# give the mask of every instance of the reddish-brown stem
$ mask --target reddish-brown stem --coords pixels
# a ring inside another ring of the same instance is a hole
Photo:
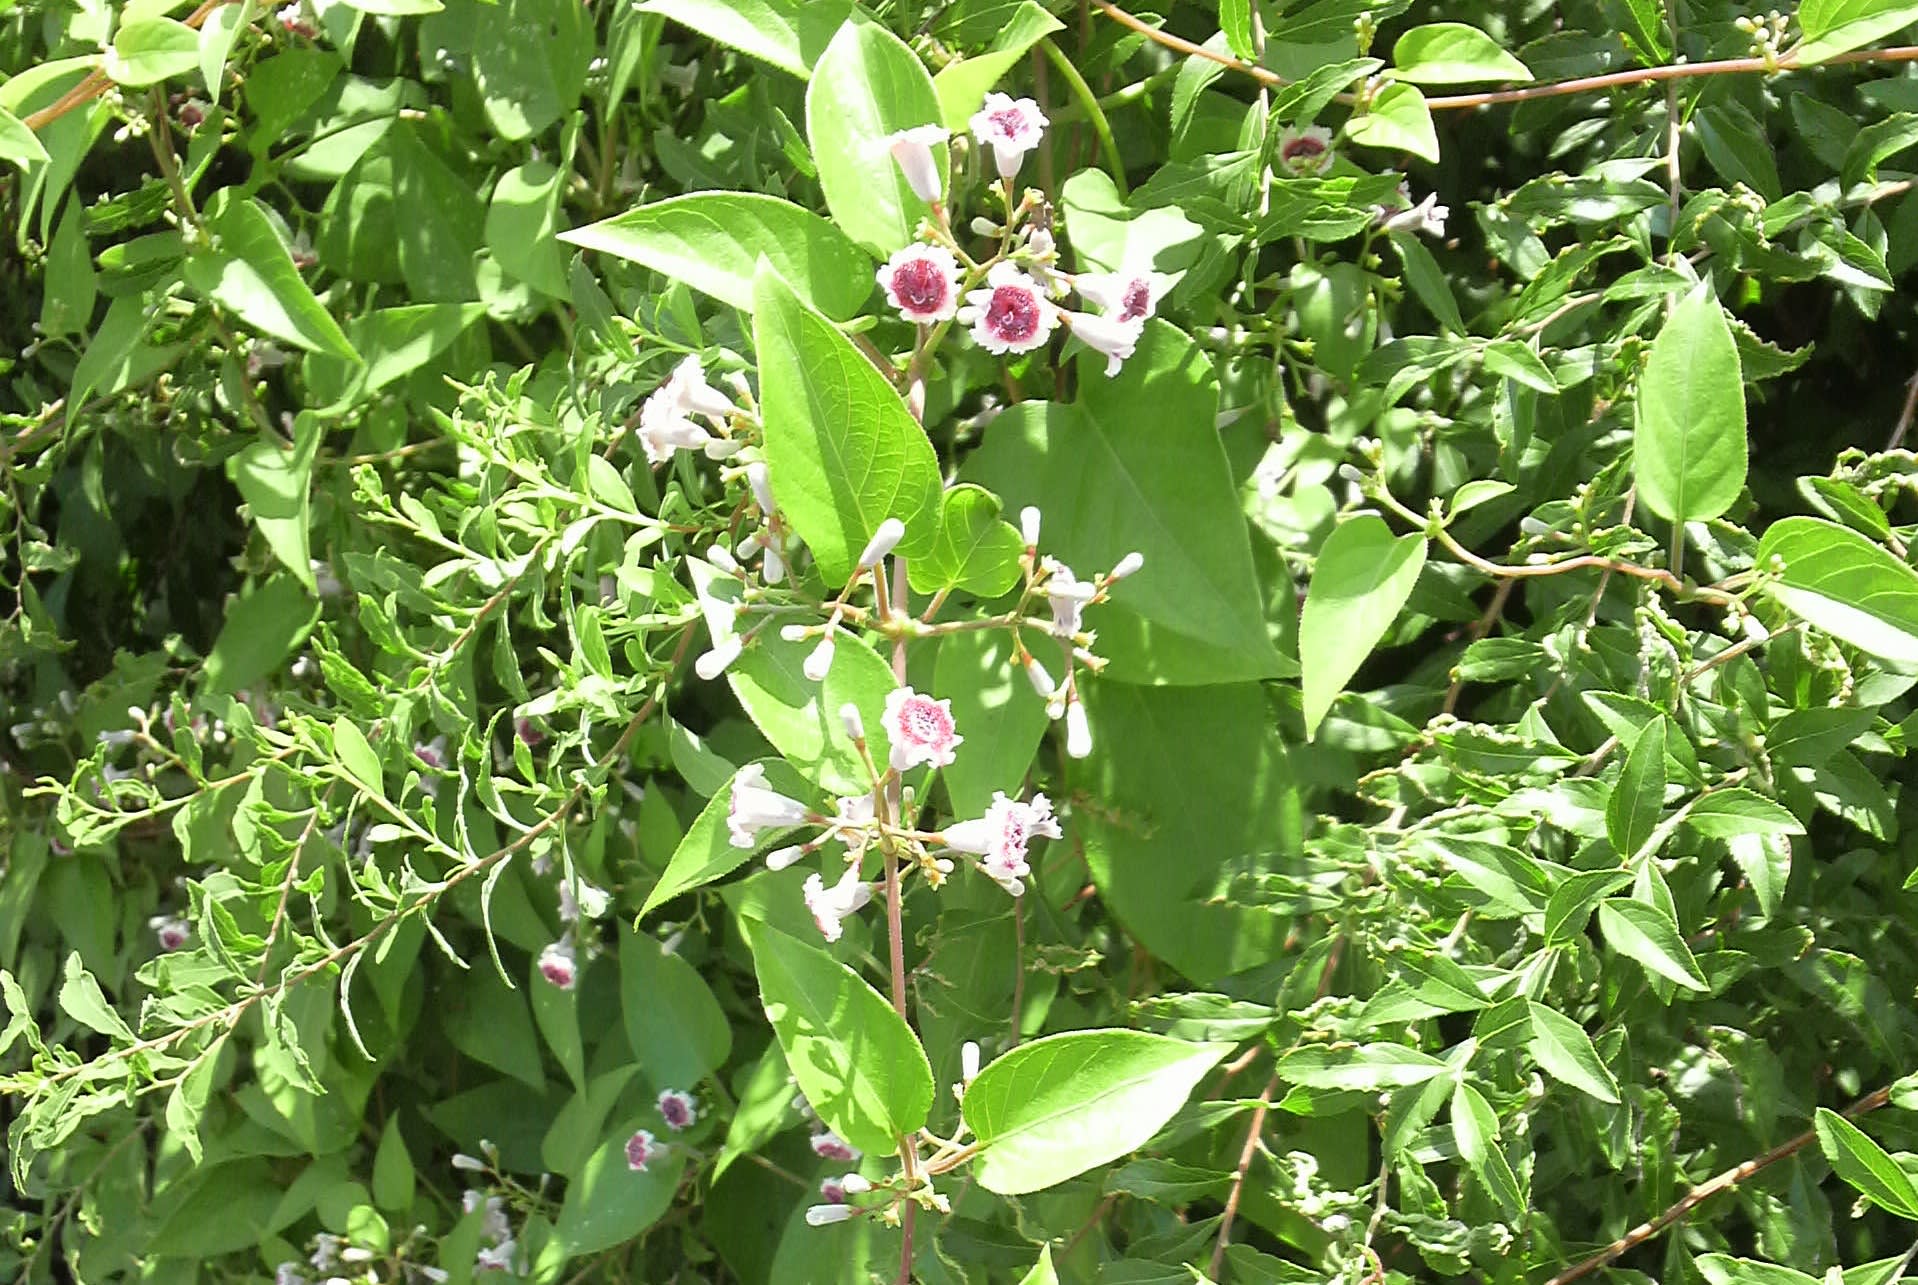
[[[48,107],[28,115],[24,121],[28,128],[36,131],[84,103],[100,96],[113,83],[105,73],[96,70],[91,72],[70,90]],[[183,21],[191,28],[199,28],[214,10],[235,0],[204,0],[196,10]]]
[[[1236,1217],[1247,1173],[1257,1149],[1269,1108],[1270,1100],[1280,1082],[1276,1070],[1268,1080],[1258,1099],[1237,1164],[1221,1220],[1218,1238],[1211,1261],[1209,1276],[1215,1280],[1221,1277],[1232,1227]]]

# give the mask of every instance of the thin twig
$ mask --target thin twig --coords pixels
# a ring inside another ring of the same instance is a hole
[[[1566,1285],[1602,1268],[1627,1252],[1685,1217],[1697,1206],[1712,1196],[1735,1186],[1775,1163],[1788,1158],[1816,1140],[1816,1130],[1807,1131],[1694,1187],[1661,1214],[1631,1230],[1597,1253],[1553,1277],[1546,1285]],[[1858,1100],[1840,1114],[1854,1119],[1884,1106],[1890,1100],[1891,1086],[1884,1086]]]
[[[1236,1217],[1250,1163],[1257,1150],[1272,1097],[1280,1081],[1276,1070],[1269,1078],[1258,1099],[1237,1164],[1221,1220],[1218,1238],[1211,1261],[1209,1276],[1216,1280],[1221,1276],[1232,1227]]]
[[[1907,381],[1907,395],[1900,415],[1886,448],[1889,452],[1900,448],[1918,410],[1918,372]]]

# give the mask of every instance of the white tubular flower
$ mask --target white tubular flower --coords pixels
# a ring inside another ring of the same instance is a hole
[[[1174,276],[1155,272],[1146,268],[1128,266],[1115,273],[1082,273],[1073,278],[1074,290],[1088,303],[1096,307],[1108,318],[1118,323],[1141,322],[1155,315],[1158,303],[1179,279]]]
[[[1065,713],[1066,729],[1066,747],[1069,758],[1082,759],[1090,754],[1092,746],[1090,729],[1083,702],[1075,699],[1068,702]]]
[[[809,681],[820,682],[825,679],[831,667],[836,645],[833,631],[829,629],[802,664],[802,672]]]
[[[995,792],[994,800],[983,817],[949,826],[941,835],[947,847],[980,857],[979,868],[1014,897],[1024,892],[1024,879],[1030,872],[1027,856],[1031,841],[1037,837],[1059,838],[1062,833],[1052,812],[1050,802],[1044,794],[1035,794],[1028,803],[1008,799],[1003,792]]]
[[[732,846],[749,849],[754,846],[761,829],[790,827],[805,822],[808,812],[804,804],[772,789],[767,785],[763,765],[749,764],[736,774],[731,785],[727,820]]]
[[[1323,175],[1330,167],[1334,159],[1331,130],[1318,126],[1311,126],[1303,128],[1288,127],[1282,133],[1278,149],[1279,168],[1296,177],[1312,177]]]
[[[666,1147],[658,1142],[652,1132],[641,1129],[632,1134],[625,1146],[626,1159],[630,1170],[634,1172],[644,1172],[652,1161],[659,1158],[665,1153]]]
[[[696,1123],[698,1118],[697,1101],[691,1093],[676,1089],[667,1089],[660,1092],[655,1103],[666,1125],[675,1132],[686,1130]]]
[[[905,320],[919,324],[929,324],[952,318],[959,308],[960,267],[950,252],[942,247],[917,244],[902,248],[877,270],[876,276],[888,302]]]
[[[938,767],[948,766],[954,761],[955,751],[965,738],[957,734],[949,699],[935,700],[908,687],[900,687],[889,693],[885,703],[883,723],[890,741],[890,767],[901,772],[923,763]]]
[[[771,490],[768,465],[761,461],[755,461],[746,465],[745,474],[752,494],[762,513],[769,516],[775,512],[775,501]]]
[[[680,449],[703,449],[717,439],[703,427],[672,410],[662,388],[649,397],[642,407],[638,434],[649,463],[657,465],[667,462]]]
[[[903,522],[896,518],[887,518],[877,528],[859,558],[858,567],[863,570],[872,568],[893,551],[904,536],[905,530]]]
[[[1048,558],[1042,563],[1051,573],[1045,584],[1045,591],[1054,620],[1053,631],[1057,637],[1070,638],[1083,631],[1083,609],[1097,593],[1096,587],[1093,583],[1078,580],[1070,568],[1054,559]]]
[[[1029,275],[1004,261],[990,269],[985,287],[968,292],[966,305],[957,311],[957,320],[970,326],[975,341],[988,351],[998,355],[1022,353],[1044,346],[1058,323],[1058,309]]]
[[[811,1135],[809,1141],[812,1149],[820,1158],[849,1163],[857,1162],[863,1153],[827,1129]]]
[[[842,921],[871,901],[872,888],[861,879],[857,866],[848,868],[839,881],[829,889],[817,873],[808,876],[803,891],[805,903],[826,942],[837,942],[843,934]]]
[[[162,915],[148,919],[148,926],[154,932],[157,945],[162,952],[170,952],[182,948],[191,938],[191,928],[188,922],[179,917]]]
[[[715,575],[709,564],[692,561],[693,579],[699,606],[711,639],[711,649],[695,659],[695,671],[702,680],[713,681],[736,659],[743,649],[743,642],[737,635],[738,603],[733,600],[719,597],[713,592]]]
[[[915,195],[930,205],[942,200],[944,177],[932,149],[945,143],[949,137],[948,130],[936,125],[924,125],[894,132],[883,141]]]
[[[1092,349],[1107,356],[1105,374],[1109,379],[1119,372],[1124,362],[1132,356],[1143,331],[1143,320],[1120,321],[1108,316],[1069,311],[1063,313],[1063,318],[1072,334]]]
[[[1021,533],[1025,544],[1028,549],[1036,548],[1041,527],[1042,512],[1035,506],[1027,506],[1021,509],[1020,519]]]
[[[826,1203],[811,1206],[806,1210],[805,1219],[809,1226],[819,1227],[848,1221],[858,1213],[856,1207],[843,1203]]]
[[[1422,233],[1437,238],[1444,237],[1449,207],[1437,204],[1437,193],[1430,193],[1415,205],[1411,204],[1409,185],[1402,184],[1399,192],[1401,206],[1393,210],[1378,206],[1376,212],[1381,229],[1389,233],[1394,232]]]
[[[1008,184],[1018,172],[1025,154],[1038,145],[1048,122],[1036,103],[1028,97],[1016,100],[1002,93],[995,92],[986,94],[981,110],[970,118],[970,128],[980,144],[992,147],[998,172]]]
[[[979,1075],[981,1063],[981,1046],[975,1041],[967,1041],[961,1046],[961,1082],[969,1083]]]
[[[705,378],[701,361],[697,355],[689,355],[681,361],[658,391],[669,396],[676,413],[683,415],[698,414],[724,420],[739,410],[732,400],[711,385]]]

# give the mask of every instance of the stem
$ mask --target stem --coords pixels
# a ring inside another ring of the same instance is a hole
[[[905,982],[902,899],[898,854],[892,843],[883,846],[891,1002],[901,1022],[908,1022]],[[916,1206],[910,1199],[903,1205],[901,1259],[895,1285],[911,1285]],[[892,615],[902,617],[909,611],[907,566],[905,558],[895,557],[890,591]],[[900,1153],[907,1189],[915,1185],[918,1155],[916,1141],[908,1136],[900,1139]],[[906,679],[907,637],[900,633],[893,640],[892,667],[895,681],[903,686]],[[886,799],[889,813],[896,821],[902,805],[902,779],[894,772],[886,784]]]
[[[1270,1100],[1280,1082],[1276,1070],[1268,1080],[1258,1099],[1237,1164],[1220,1224],[1219,1236],[1211,1259],[1209,1276],[1214,1280],[1221,1279],[1232,1227],[1236,1217],[1245,1181],[1252,1159],[1256,1152],[1269,1109]]]
[[[1121,198],[1125,198],[1129,193],[1123,165],[1111,127],[1097,96],[1076,68],[1049,36],[1041,40],[1040,45],[1046,56],[1065,79],[1075,99],[1097,135],[1113,180]]]

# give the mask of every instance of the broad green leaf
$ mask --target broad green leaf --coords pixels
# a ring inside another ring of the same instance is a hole
[[[664,950],[654,938],[625,930],[620,941],[621,1006],[628,1040],[643,1071],[659,1087],[689,1090],[723,1064],[732,1047],[732,1027],[703,976],[681,956]]]
[[[1460,1158],[1476,1171],[1483,1167],[1486,1155],[1499,1134],[1499,1127],[1496,1115],[1481,1093],[1469,1083],[1461,1079],[1453,1091],[1450,1110],[1452,1133]]]
[[[1793,813],[1770,799],[1741,787],[1730,787],[1712,791],[1694,800],[1684,811],[1684,821],[1701,833],[1711,837],[1729,839],[1744,835],[1784,836],[1805,833],[1804,827]]]
[[[1040,39],[1064,28],[1061,23],[1033,0],[1020,0],[985,52],[952,61],[932,77],[940,108],[940,121],[954,134],[968,130],[971,116],[979,110],[985,94],[994,88]]]
[[[374,1159],[371,1188],[374,1199],[383,1208],[396,1215],[403,1215],[411,1209],[416,1187],[416,1175],[400,1125],[404,1113],[396,1109],[387,1118]]]
[[[1445,1072],[1447,1066],[1442,1060],[1408,1046],[1390,1043],[1377,1043],[1359,1046],[1309,1046],[1293,1050],[1279,1059],[1275,1071],[1285,1081],[1310,1088],[1363,1091],[1369,1092],[1423,1083]]]
[[[1543,936],[1547,945],[1561,945],[1583,936],[1592,913],[1600,901],[1631,882],[1632,874],[1627,870],[1612,868],[1578,872],[1567,877],[1553,891],[1544,910]]]
[[[1598,922],[1606,941],[1614,950],[1636,961],[1651,972],[1692,990],[1705,992],[1709,986],[1694,957],[1669,915],[1653,905],[1627,898],[1611,898],[1598,905]]]
[[[1662,715],[1645,725],[1634,743],[1608,801],[1606,816],[1607,834],[1620,858],[1629,861],[1636,857],[1656,829],[1663,812],[1663,801],[1666,784],[1666,752],[1668,721]]]
[[[11,162],[24,171],[34,164],[48,162],[50,157],[37,135],[12,113],[0,107],[0,160]]]
[[[684,1147],[672,1146],[639,1173],[629,1169],[625,1145],[640,1121],[627,1119],[602,1142],[586,1162],[577,1178],[568,1184],[565,1199],[552,1234],[564,1254],[580,1258],[632,1241],[667,1213],[673,1202],[689,1154]]]
[[[492,189],[485,222],[485,242],[496,263],[508,274],[554,298],[567,299],[570,291],[564,253],[559,245],[559,206],[565,182],[565,172],[548,161],[531,161],[502,173]]]
[[[1313,738],[1330,707],[1395,620],[1409,598],[1427,559],[1427,541],[1418,533],[1394,537],[1383,519],[1370,513],[1357,515],[1337,525],[1323,543],[1314,567],[1300,621],[1299,646],[1305,726],[1307,738]]]
[[[1667,62],[1671,55],[1669,26],[1663,7],[1672,0],[1624,0],[1625,24],[1620,33],[1641,63],[1650,66]]]
[[[1546,394],[1556,394],[1558,390],[1557,382],[1537,352],[1527,344],[1512,340],[1500,340],[1487,345],[1483,351],[1483,359],[1487,370]]]
[[[895,1150],[901,1138],[926,1122],[933,1095],[932,1071],[915,1035],[884,998],[855,973],[829,955],[760,921],[750,927],[750,941],[764,1008],[801,1091],[825,1125],[863,1151],[882,1154]]]
[[[1791,51],[1792,61],[1802,67],[1826,60],[1834,55],[1872,43],[1918,21],[1918,5],[1907,0],[1803,0],[1795,15],[1804,40]]]
[[[806,129],[826,201],[836,223],[855,241],[881,258],[911,242],[918,221],[929,214],[928,206],[913,193],[882,140],[895,131],[938,122],[941,108],[930,77],[913,50],[876,23],[847,21],[820,59],[806,96]]]
[[[1721,308],[1708,285],[1700,285],[1674,308],[1652,345],[1650,358],[1639,381],[1633,463],[1638,494],[1655,514],[1669,521],[1686,522],[1718,517],[1732,505],[1744,485],[1748,466],[1745,402],[1737,348]]]
[[[1119,376],[1106,380],[1103,358],[1082,360],[1076,403],[1024,402],[995,419],[984,445],[968,459],[962,475],[1001,497],[1010,513],[1034,505],[1044,513],[1039,546],[1086,578],[1108,569],[1134,549],[1144,555],[1143,569],[1114,588],[1111,602],[1087,612],[1087,625],[1097,630],[1107,677],[1131,683],[1206,685],[1273,677],[1284,667],[1269,635],[1245,523],[1215,424],[1219,398],[1211,364],[1185,334],[1155,318]]]
[[[959,484],[944,492],[939,532],[929,551],[908,563],[911,588],[923,594],[958,589],[982,599],[993,599],[1009,591],[1019,579],[1024,543],[1019,531],[999,518],[1002,503],[991,492],[973,484]]]
[[[357,724],[345,717],[339,717],[332,725],[334,751],[355,781],[375,796],[384,797],[383,772],[379,757]]]
[[[441,1020],[448,1039],[462,1053],[508,1075],[539,1094],[545,1092],[544,1063],[529,1004],[522,988],[510,986],[497,970],[482,962],[463,975],[457,1003],[443,1007]]]
[[[637,6],[640,12],[659,14],[738,51],[803,79],[809,78],[813,68],[844,22],[863,17],[850,0],[644,0]]]
[[[956,817],[982,817],[996,790],[1016,798],[1048,727],[1045,705],[1020,667],[1013,660],[1009,635],[1000,631],[976,630],[947,635],[939,641],[933,686],[934,696],[950,699],[955,723],[965,740],[953,763],[941,769],[941,778]],[[1056,683],[1064,666],[1056,651],[1041,646],[1040,655]]]
[[[319,616],[319,605],[295,578],[282,574],[267,581],[233,602],[226,613],[225,622],[204,664],[205,689],[210,693],[231,693],[254,684],[278,668],[306,636]]]
[[[125,1021],[106,1000],[95,977],[84,966],[78,951],[68,954],[65,967],[65,977],[59,992],[58,1001],[62,1011],[93,1032],[130,1044],[135,1037]]]
[[[585,1041],[581,1029],[578,992],[572,988],[562,988],[547,982],[541,970],[539,956],[529,959],[527,974],[527,994],[534,1022],[554,1058],[565,1072],[577,1093],[587,1092]]]
[[[1755,568],[1766,575],[1762,590],[1786,609],[1817,628],[1876,657],[1901,664],[1918,664],[1918,571],[1854,531],[1821,519],[1801,516],[1782,519],[1765,531],[1756,551]]]
[[[981,1151],[971,1171],[983,1187],[998,1194],[1013,1195],[1044,1189],[1129,1153],[1148,1141],[1183,1105],[1200,1080],[1233,1047],[1228,1044],[1192,1044],[1131,1030],[1096,1030],[1054,1035],[1019,1046],[986,1066],[967,1089],[961,1109]]]
[[[559,240],[635,262],[749,313],[755,308],[755,278],[760,260],[768,261],[799,299],[834,321],[846,321],[860,314],[875,289],[872,264],[866,254],[832,222],[804,208],[775,197],[751,193],[699,192],[640,206],[605,220],[559,234]]]
[[[417,16],[441,12],[445,7],[441,0],[342,0],[351,7],[365,13],[377,16],[394,17]]]
[[[1901,1166],[1874,1141],[1842,1116],[1826,1108],[1819,1108],[1815,1118],[1815,1130],[1824,1156],[1839,1177],[1889,1211],[1907,1219],[1918,1220],[1918,1187]]]
[[[1441,22],[1411,28],[1399,36],[1393,48],[1394,73],[1399,79],[1420,84],[1457,84],[1496,81],[1528,82],[1534,78],[1527,67],[1481,30],[1463,23]]]
[[[1042,1246],[1041,1254],[1038,1260],[1027,1274],[1021,1278],[1020,1285],[1058,1285],[1058,1277],[1052,1261],[1050,1245]]]
[[[116,84],[129,88],[143,88],[197,70],[200,64],[198,32],[183,23],[167,17],[146,17],[127,22],[116,31],[101,68]]]
[[[304,411],[294,420],[294,442],[289,446],[263,436],[232,457],[227,469],[248,507],[251,521],[287,571],[317,597],[318,592],[311,567],[309,490],[314,463],[324,433],[319,419]]]
[[[647,897],[639,913],[642,918],[675,897],[711,883],[752,860],[758,852],[773,845],[781,837],[778,831],[762,831],[754,848],[742,848],[732,845],[726,821],[730,805],[730,780],[707,803],[679,843],[664,873]],[[764,759],[757,762],[765,771],[768,786],[792,797],[806,799],[812,791],[805,781],[782,759]]]
[[[896,685],[890,666],[858,637],[840,636],[829,671],[820,683],[804,677],[803,664],[815,645],[812,641],[789,642],[768,634],[749,648],[727,671],[728,683],[759,729],[793,766],[824,789],[838,795],[866,794],[871,788],[870,774],[843,726],[839,711],[847,703],[857,704],[864,721],[870,752],[877,763],[885,764],[890,744],[882,722],[884,700]]]
[[[328,415],[348,409],[420,369],[451,347],[470,326],[486,314],[484,305],[478,303],[424,303],[372,310],[348,320],[343,328],[349,343],[363,356],[363,362],[345,362],[319,353],[308,358],[304,372],[315,403],[324,404]]]
[[[190,256],[184,268],[184,280],[198,292],[229,310],[254,329],[295,346],[356,362],[360,359],[334,319],[312,294],[269,220],[254,201],[234,196],[226,201],[221,213],[207,221],[213,245]]]
[[[1391,82],[1378,92],[1367,111],[1353,115],[1346,122],[1343,133],[1354,143],[1393,152],[1406,152],[1435,164],[1439,161],[1439,146],[1433,121],[1423,93],[1411,83]]]
[[[1563,1014],[1538,1003],[1526,1001],[1531,1029],[1527,1050],[1540,1067],[1553,1077],[1603,1102],[1617,1104],[1620,1100],[1617,1082],[1599,1057],[1589,1037],[1581,1027]]]
[[[1700,1256],[1693,1261],[1709,1285],[1821,1285],[1821,1278],[1780,1265],[1715,1253]]]
[[[235,42],[240,33],[248,28],[256,15],[254,0],[240,0],[240,3],[223,4],[208,14],[198,33],[198,63],[211,102],[218,104],[223,86],[225,68]]]
[[[1405,280],[1419,300],[1438,322],[1456,332],[1464,333],[1466,328],[1447,277],[1435,258],[1416,235],[1403,232],[1390,233],[1390,239],[1400,258]]]
[[[575,0],[455,0],[446,12],[471,26],[472,75],[489,121],[499,135],[508,140],[528,139],[576,108],[596,46],[589,11]]]
[[[769,266],[761,266],[756,282],[753,333],[760,360],[762,415],[766,428],[766,457],[776,502],[816,557],[823,578],[836,585],[846,580],[873,533],[889,516],[899,518],[907,527],[896,553],[910,559],[931,549],[942,517],[939,466],[929,441],[889,382],[830,323],[802,303]]]

